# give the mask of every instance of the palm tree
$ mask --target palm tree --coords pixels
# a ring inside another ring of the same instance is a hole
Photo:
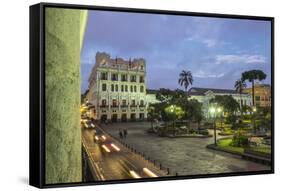
[[[185,90],[186,92],[188,87],[190,85],[192,85],[193,81],[193,77],[191,72],[189,71],[181,70],[183,71],[179,74],[179,78],[178,83],[181,85],[179,86],[184,86]]]
[[[182,71],[179,75],[179,77],[178,82],[180,86],[184,86],[186,93],[187,96],[187,89],[189,85],[192,85],[193,81],[193,77],[191,72],[190,71],[182,70]],[[186,125],[190,127],[190,124],[188,119],[188,124]],[[187,114],[188,109],[189,108],[185,108]]]
[[[245,82],[247,80],[252,83],[252,100],[253,106],[255,106],[255,102],[254,87],[255,83],[254,82],[255,80],[259,80],[260,81],[265,79],[266,78],[266,74],[261,70],[249,70],[251,71],[247,71],[242,73],[242,77],[241,80]]]
[[[240,79],[238,79],[235,83],[234,88],[235,86],[236,91],[239,92],[240,96],[240,107],[241,115],[243,115],[243,109],[242,111],[243,106],[242,93],[244,88],[246,88],[246,83]]]

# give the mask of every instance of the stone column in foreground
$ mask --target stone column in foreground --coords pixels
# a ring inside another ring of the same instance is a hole
[[[81,136],[80,121],[80,51],[83,40],[83,35],[86,25],[87,11],[75,9],[53,8],[46,8],[45,21],[45,45],[46,49],[45,56],[45,80],[46,114],[45,131],[46,145],[45,150],[46,154],[45,158],[46,162],[46,184],[77,182],[82,182]]]

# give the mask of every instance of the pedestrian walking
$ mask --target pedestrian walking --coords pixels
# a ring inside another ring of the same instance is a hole
[[[119,138],[122,139],[123,139],[123,134],[120,128],[119,131]]]
[[[125,139],[127,136],[127,131],[126,127],[123,131],[124,137]]]

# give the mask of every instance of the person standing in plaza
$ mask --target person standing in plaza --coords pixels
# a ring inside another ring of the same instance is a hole
[[[125,139],[127,136],[127,131],[126,127],[123,131],[124,137]]]
[[[119,129],[119,138],[122,139],[123,138],[123,134],[121,129]]]

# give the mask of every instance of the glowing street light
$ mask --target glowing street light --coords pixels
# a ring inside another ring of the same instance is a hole
[[[212,118],[213,116],[214,122],[213,120],[214,134],[214,145],[217,146],[216,130],[216,118],[217,114],[221,114],[222,117],[222,111],[223,111],[221,107],[217,107],[213,106],[209,108],[209,113],[210,111]],[[222,125],[222,120],[221,122],[221,127]]]
[[[209,109],[211,114],[214,115],[215,115],[216,110],[215,107],[212,107]]]
[[[255,115],[257,111],[257,109],[254,105],[252,109],[253,113],[252,111],[252,116],[253,126],[254,132],[256,135],[256,126]]]
[[[223,110],[220,106],[218,109],[217,107],[217,110],[220,115],[221,129],[222,127],[222,122]]]

